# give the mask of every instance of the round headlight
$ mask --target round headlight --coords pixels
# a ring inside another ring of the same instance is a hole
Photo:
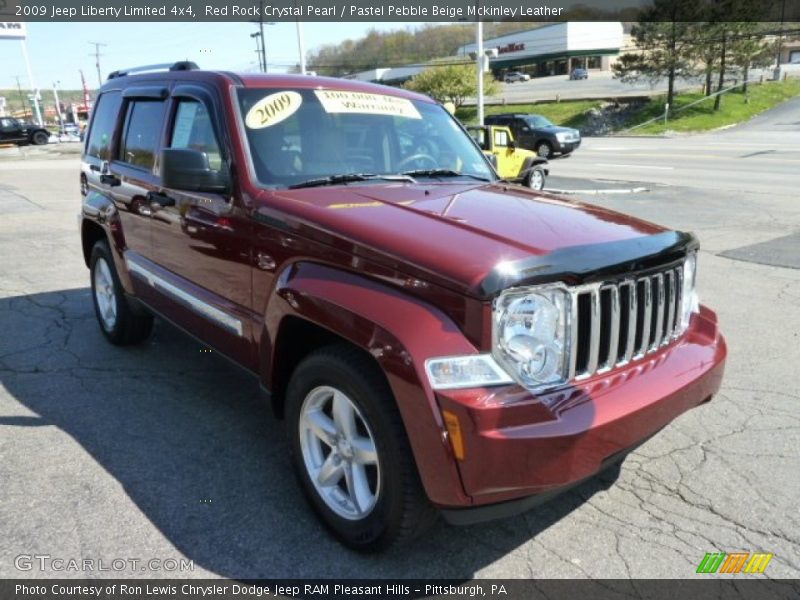
[[[560,382],[564,378],[565,355],[565,294],[559,288],[529,293],[511,292],[500,297],[496,305],[495,337],[495,354],[498,361],[518,382],[527,387],[537,387]]]

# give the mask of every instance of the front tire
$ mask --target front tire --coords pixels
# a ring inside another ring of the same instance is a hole
[[[547,141],[543,141],[536,145],[535,149],[539,157],[548,159],[552,156],[553,152],[553,148],[551,144]]]
[[[96,316],[102,332],[112,344],[121,346],[138,344],[148,337],[152,329],[153,317],[147,314],[137,314],[131,308],[126,298],[116,270],[109,246],[106,241],[100,240],[93,246],[90,263],[92,295]]]
[[[326,526],[348,547],[363,552],[377,551],[414,538],[428,529],[435,521],[437,514],[424,493],[401,418],[390,389],[382,374],[371,358],[358,349],[347,345],[334,345],[316,351],[304,359],[294,371],[287,389],[287,422],[294,468],[309,503]]]

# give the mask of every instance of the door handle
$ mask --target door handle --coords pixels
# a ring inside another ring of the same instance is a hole
[[[175,199],[159,192],[154,192],[150,191],[152,192],[148,192],[146,198],[149,205],[155,203],[163,207],[170,206],[175,206]]]
[[[121,185],[121,180],[117,176],[110,174],[101,174],[100,179],[101,183],[108,186],[115,187]]]

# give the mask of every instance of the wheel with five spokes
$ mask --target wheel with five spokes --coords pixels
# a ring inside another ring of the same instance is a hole
[[[288,423],[294,466],[308,500],[322,520],[345,545],[360,551],[379,550],[422,533],[435,521],[436,513],[424,494],[399,413],[386,380],[372,359],[356,348],[345,345],[328,346],[311,354],[296,367],[289,383],[286,396]]]
[[[97,319],[103,333],[110,342],[116,345],[131,345],[139,343],[148,337],[152,329],[153,319],[152,315],[135,312],[127,301],[116,271],[110,249],[106,241],[101,240],[94,245],[90,260],[92,295]]]

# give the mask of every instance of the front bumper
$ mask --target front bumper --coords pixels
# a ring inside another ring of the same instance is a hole
[[[555,142],[554,151],[557,153],[566,154],[571,152],[577,149],[582,144],[580,139],[576,141],[566,142],[562,143],[557,140]]]
[[[525,502],[517,502],[512,505],[522,511],[541,500],[538,496],[545,495],[545,499],[594,475],[654,434],[682,413],[710,399],[720,387],[727,350],[714,313],[704,307],[694,317],[686,334],[674,344],[629,365],[569,387],[535,396],[517,386],[490,389],[441,391],[436,394],[440,408],[455,414],[460,422],[465,451],[464,459],[457,462],[464,490],[472,500],[471,507],[441,507],[452,522],[472,522],[479,519],[454,513],[525,498]],[[510,511],[482,510],[490,518],[507,515]]]

